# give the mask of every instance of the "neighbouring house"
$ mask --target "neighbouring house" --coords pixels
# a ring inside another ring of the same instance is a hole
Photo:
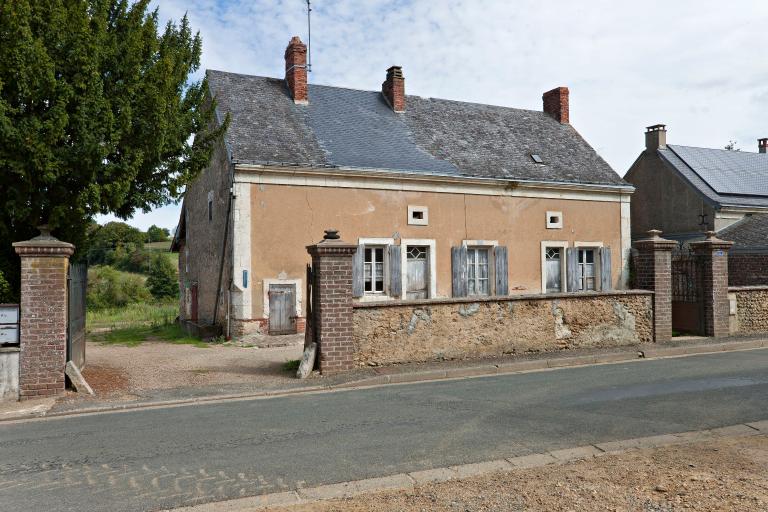
[[[704,239],[706,231],[714,231],[720,239],[735,242],[730,254],[729,277],[731,285],[768,284],[768,174],[768,138],[758,139],[758,153],[752,152],[693,147],[667,144],[667,130],[664,124],[647,127],[645,135],[646,148],[625,175],[625,179],[637,188],[631,204],[632,238],[641,238],[651,229],[662,230],[665,238],[676,240],[682,244]]]
[[[634,188],[620,178],[569,123],[569,90],[563,86],[543,94],[543,112],[406,95],[403,70],[395,65],[387,70],[380,92],[307,84],[306,46],[295,36],[285,50],[285,78],[270,78],[208,70],[207,77],[219,124],[229,115],[230,124],[208,168],[188,187],[172,249],[179,252],[182,321],[196,325],[217,324],[234,336],[257,332],[280,334],[303,330],[306,267],[310,260],[305,247],[320,240],[324,229],[337,228],[345,241],[360,245],[353,263],[353,294],[360,302],[624,288],[627,281],[630,244],[630,197]]]

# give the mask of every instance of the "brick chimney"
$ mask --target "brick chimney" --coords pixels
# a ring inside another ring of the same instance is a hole
[[[768,153],[768,138],[760,138],[762,139],[758,139],[758,147],[759,153],[764,154]]]
[[[543,102],[543,111],[562,124],[569,124],[569,89],[566,87],[558,87],[556,88],[544,93],[542,98]]]
[[[666,138],[667,134],[666,125],[662,124],[656,124],[646,128],[645,138],[646,146],[646,150],[651,151],[655,151],[658,149],[666,149]]]
[[[401,66],[391,66],[387,71],[386,79],[382,84],[382,93],[390,106],[395,112],[400,113],[405,112],[405,98],[404,79]]]
[[[304,105],[308,104],[307,71],[307,47],[298,36],[294,36],[290,41],[285,51],[285,79],[291,95],[295,103]]]

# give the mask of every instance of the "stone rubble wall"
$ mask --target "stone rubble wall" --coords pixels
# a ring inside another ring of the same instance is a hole
[[[731,335],[746,335],[768,333],[768,286],[751,286],[747,287],[729,287],[729,294],[731,314],[730,331]]]
[[[645,291],[619,291],[607,293],[554,294],[462,299],[445,299],[359,303],[354,305],[354,362],[358,366],[432,361],[446,359],[462,359],[565,350],[569,349],[614,347],[653,342],[653,318],[652,293]]]

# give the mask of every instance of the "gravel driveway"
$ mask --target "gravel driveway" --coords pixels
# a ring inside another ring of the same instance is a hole
[[[205,389],[213,387],[234,389],[245,385],[248,389],[287,387],[297,383],[294,373],[283,368],[285,361],[300,359],[303,346],[298,343],[286,347],[260,348],[213,344],[206,348],[151,341],[147,341],[135,347],[94,342],[87,342],[87,366],[83,374],[100,398],[128,399],[152,391],[191,388]]]

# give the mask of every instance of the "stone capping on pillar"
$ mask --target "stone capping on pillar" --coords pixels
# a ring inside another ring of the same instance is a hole
[[[329,229],[325,231],[323,240],[306,248],[312,259],[313,278],[312,295],[312,310],[315,341],[317,345],[319,366],[320,372],[324,374],[348,370],[354,368],[352,275],[353,257],[357,250],[357,245],[343,241],[336,230]]]
[[[19,395],[22,400],[30,398],[55,395],[63,392],[65,388],[65,378],[67,330],[67,277],[69,258],[74,252],[74,245],[60,241],[53,237],[46,226],[42,226],[40,235],[30,240],[12,244],[21,259],[20,342],[19,375]]]
[[[705,240],[690,243],[691,251],[699,258],[702,280],[701,284],[703,299],[703,313],[704,335],[709,336],[719,337],[728,335],[730,331],[729,326],[729,316],[730,312],[728,296],[728,251],[733,247],[733,242],[718,239],[714,231],[707,231]]]
[[[635,284],[637,288],[653,291],[654,327],[654,340],[657,344],[671,341],[672,335],[672,282],[671,253],[678,244],[674,241],[661,238],[661,230],[649,230],[647,238],[636,241],[634,245],[638,252],[635,264]]]

